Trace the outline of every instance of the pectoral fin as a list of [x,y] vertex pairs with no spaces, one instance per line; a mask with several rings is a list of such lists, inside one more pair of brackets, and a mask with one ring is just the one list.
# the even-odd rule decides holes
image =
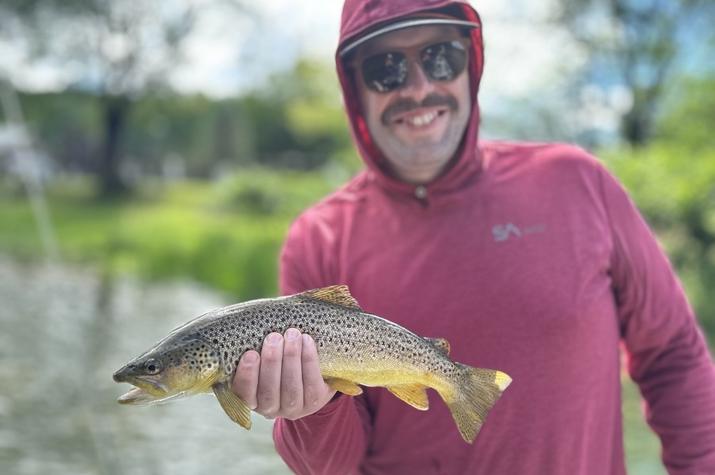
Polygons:
[[233,393],[227,383],[217,383],[212,388],[221,406],[229,417],[232,420],[246,429],[251,429],[251,418],[250,413],[251,411],[243,400]]
[[428,396],[427,395],[425,386],[417,384],[410,385],[392,386],[386,388],[390,391],[390,392],[403,401],[419,410],[428,410],[429,406]]
[[352,396],[356,396],[362,394],[362,388],[358,385],[350,381],[342,379],[336,378],[327,378],[326,383],[333,389],[344,394]]

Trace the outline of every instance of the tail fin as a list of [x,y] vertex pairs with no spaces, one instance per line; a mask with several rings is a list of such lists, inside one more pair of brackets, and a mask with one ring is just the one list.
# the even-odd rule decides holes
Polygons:
[[452,394],[442,396],[449,408],[461,434],[465,441],[472,443],[476,437],[489,411],[512,381],[508,375],[500,371],[475,368],[455,362],[458,370],[458,374],[454,381],[454,390]]

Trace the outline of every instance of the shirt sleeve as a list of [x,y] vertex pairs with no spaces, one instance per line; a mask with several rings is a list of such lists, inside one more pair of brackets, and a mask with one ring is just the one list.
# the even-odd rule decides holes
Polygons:
[[[366,451],[371,421],[365,398],[361,396],[351,397],[338,394],[334,399],[316,413],[294,421],[278,418],[274,425],[273,436],[276,449],[287,465],[297,474],[347,474],[356,473]],[[328,226],[311,226],[299,219],[292,226],[281,253],[280,268],[280,286],[282,294],[290,294],[337,283],[331,276],[334,263],[329,255],[335,239],[333,232]]]
[[715,473],[715,369],[705,340],[682,288],[667,259],[649,228],[624,190],[606,171],[602,170],[601,182],[613,240],[611,270],[622,335],[628,358],[628,370],[633,380],[637,383],[646,402],[646,417],[649,424],[661,439],[663,463],[671,475]]

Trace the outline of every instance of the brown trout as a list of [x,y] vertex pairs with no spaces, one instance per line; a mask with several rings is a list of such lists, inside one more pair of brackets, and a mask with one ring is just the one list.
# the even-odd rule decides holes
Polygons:
[[284,333],[288,328],[296,328],[314,338],[318,350],[321,373],[327,384],[337,391],[353,396],[363,393],[360,385],[385,387],[398,398],[419,410],[428,410],[427,388],[434,388],[448,406],[464,440],[473,442],[491,408],[512,380],[502,371],[475,368],[452,361],[448,356],[449,344],[443,339],[423,338],[394,323],[363,311],[344,284],[309,291],[289,296],[248,301],[208,312],[175,329],[164,339],[116,372],[113,377],[116,382],[127,382],[136,386],[117,400],[123,404],[152,404],[194,394],[213,391],[226,414],[234,421],[247,429],[251,427],[250,408],[229,388],[241,354],[250,349],[260,352],[265,337],[272,332]]

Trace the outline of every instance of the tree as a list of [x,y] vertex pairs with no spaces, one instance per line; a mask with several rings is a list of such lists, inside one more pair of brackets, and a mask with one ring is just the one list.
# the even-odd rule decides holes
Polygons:
[[665,108],[659,120],[656,128],[660,140],[668,144],[680,146],[684,149],[697,153],[715,150],[715,136],[712,131],[715,126],[715,72],[708,76],[702,77],[690,77],[684,78],[678,82],[677,90],[670,102]]
[[663,98],[665,86],[689,49],[705,44],[704,37],[711,34],[711,26],[715,21],[715,3],[710,0],[561,0],[556,20],[568,26],[573,35],[587,48],[593,58],[589,74],[591,80],[605,82],[616,80],[630,91],[632,96],[632,107],[622,118],[621,137],[632,146],[643,146],[651,139],[659,105]]
[[282,71],[271,76],[266,85],[242,98],[240,107],[243,116],[251,120],[244,120],[244,127],[250,130],[253,150],[258,162],[266,166],[302,169],[316,169],[331,161],[339,161],[341,166],[348,165],[352,157],[352,148],[345,115],[341,105],[339,84],[330,66],[321,62],[305,58],[296,62],[290,70]]
[[0,28],[6,27],[12,41],[17,44],[25,44],[32,53],[31,61],[44,61],[68,66],[62,68],[73,88],[92,91],[96,96],[101,110],[103,135],[96,167],[101,194],[106,196],[120,194],[128,189],[120,173],[121,143],[133,102],[137,97],[166,85],[167,72],[179,62],[181,43],[189,34],[196,19],[197,7],[189,0],[171,3],[171,8],[159,1],[109,0],[5,0],[0,6]]

